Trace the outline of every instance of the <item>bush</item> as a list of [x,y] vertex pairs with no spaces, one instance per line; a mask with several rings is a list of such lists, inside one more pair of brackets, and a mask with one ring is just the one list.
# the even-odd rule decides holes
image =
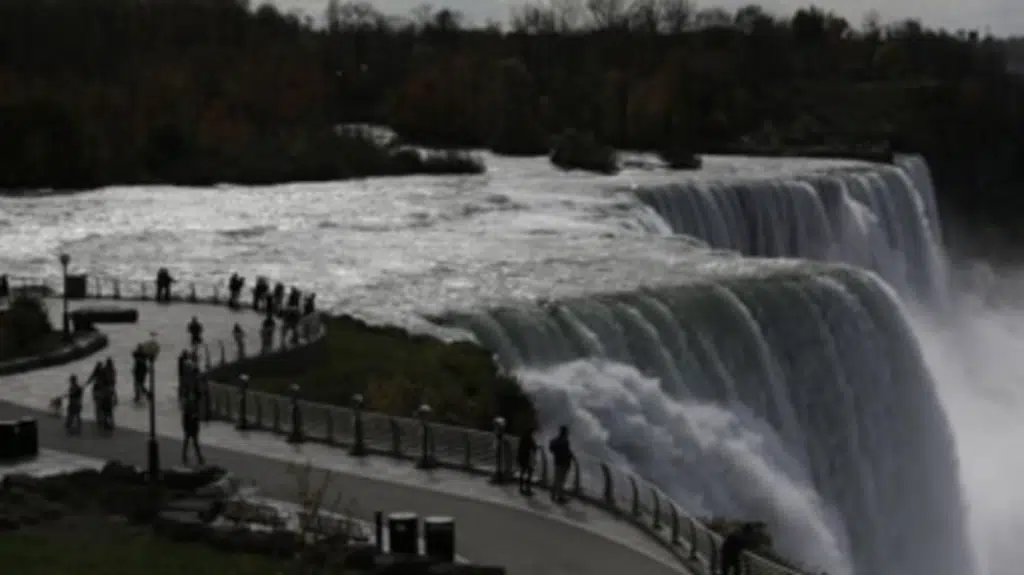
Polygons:
[[0,312],[0,361],[38,354],[47,351],[60,344],[60,338],[51,325],[45,304],[42,299],[28,296],[15,296],[6,312]]
[[617,155],[614,149],[598,142],[593,134],[576,132],[575,130],[568,130],[557,137],[549,160],[557,167],[567,170],[576,169],[607,174],[613,174],[619,171]]

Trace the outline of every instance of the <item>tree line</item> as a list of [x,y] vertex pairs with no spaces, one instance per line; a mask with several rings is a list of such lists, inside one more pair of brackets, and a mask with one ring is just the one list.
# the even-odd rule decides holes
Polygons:
[[857,25],[814,6],[782,18],[754,5],[737,10],[699,9],[688,0],[553,0],[516,7],[507,25],[468,26],[460,12],[423,6],[404,19],[381,14],[368,2],[329,2],[321,25],[265,4],[256,8],[241,0],[10,0],[0,4],[0,153],[5,160],[0,187],[213,178],[269,180],[339,177],[338,156],[345,156],[343,175],[360,175],[359,165],[380,163],[371,149],[339,149],[330,125],[352,121],[389,125],[410,142],[443,147],[484,147],[508,154],[544,154],[554,136],[571,129],[618,148],[712,152],[884,146],[925,154],[943,191],[943,202],[972,217],[1015,216],[1024,204],[1012,191],[1020,179],[1023,87],[1009,71],[1004,42],[968,31],[930,30],[914,20],[886,24],[874,16]]

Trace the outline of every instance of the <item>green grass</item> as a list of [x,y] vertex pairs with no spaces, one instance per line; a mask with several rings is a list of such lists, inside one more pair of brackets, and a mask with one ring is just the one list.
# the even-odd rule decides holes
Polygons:
[[149,527],[132,525],[117,520],[88,516],[75,517],[3,534],[0,538],[0,573],[23,575],[276,575],[292,572],[295,566],[283,560],[251,555],[224,553],[198,543],[177,543],[158,537]]
[[234,381],[236,373],[250,374],[250,388],[286,395],[291,384],[300,383],[302,397],[307,400],[345,406],[351,406],[353,393],[364,394],[367,409],[408,417],[423,403],[431,405],[438,421],[478,428],[489,429],[495,416],[505,417],[512,429],[535,422],[534,407],[515,379],[500,374],[491,353],[477,345],[466,342],[447,343],[433,338],[410,334],[398,328],[370,326],[348,316],[327,319],[328,336],[315,346],[290,352],[285,355],[253,360],[230,368],[225,373],[217,374],[222,381]]

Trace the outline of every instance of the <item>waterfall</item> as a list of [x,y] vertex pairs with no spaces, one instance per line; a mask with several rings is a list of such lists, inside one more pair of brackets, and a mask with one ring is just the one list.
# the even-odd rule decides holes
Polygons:
[[642,202],[643,229],[689,236],[741,256],[742,265],[691,266],[692,281],[680,285],[504,306],[496,309],[451,311],[441,322],[468,331],[521,378],[547,426],[569,423],[578,446],[626,467],[659,485],[696,514],[768,522],[777,550],[813,569],[836,575],[963,575],[975,572],[955,444],[947,417],[898,294],[931,310],[946,303],[947,267],[941,247],[938,215],[928,167],[919,157],[905,156],[892,165],[854,165],[792,177],[758,180],[712,180],[695,178],[670,185],[641,185],[628,191]]
[[856,268],[810,266],[804,271],[697,281],[690,285],[449,315],[446,321],[469,330],[522,377],[546,421],[569,418],[578,443],[633,468],[699,513],[768,521],[780,551],[832,573],[930,575],[971,573],[953,439],[932,381],[894,293],[874,275]]
[[631,192],[661,216],[670,232],[699,238],[713,248],[733,250],[747,256],[772,258],[787,257],[844,263],[875,271],[898,290],[921,297],[933,305],[945,300],[946,268],[937,240],[940,234],[938,214],[929,170],[922,157],[899,156],[895,165],[868,164],[843,167],[796,177],[751,180],[689,181],[665,185],[641,186]]

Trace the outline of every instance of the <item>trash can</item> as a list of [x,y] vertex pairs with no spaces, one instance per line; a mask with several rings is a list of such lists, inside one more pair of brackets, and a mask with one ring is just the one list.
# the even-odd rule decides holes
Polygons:
[[83,274],[78,275],[68,275],[65,280],[64,289],[68,299],[74,299],[76,300],[85,299],[87,295],[87,275]]
[[418,516],[414,513],[406,512],[389,513],[388,520],[389,552],[393,554],[399,554],[414,555],[418,554]]
[[0,421],[0,461],[9,462],[18,459],[18,442],[17,423],[13,421]]
[[17,426],[18,457],[25,458],[34,458],[38,456],[39,452],[39,445],[38,424],[36,419],[29,417],[25,417],[18,421]]
[[423,524],[423,533],[425,553],[430,558],[448,563],[455,563],[455,527],[453,517],[424,517]]

